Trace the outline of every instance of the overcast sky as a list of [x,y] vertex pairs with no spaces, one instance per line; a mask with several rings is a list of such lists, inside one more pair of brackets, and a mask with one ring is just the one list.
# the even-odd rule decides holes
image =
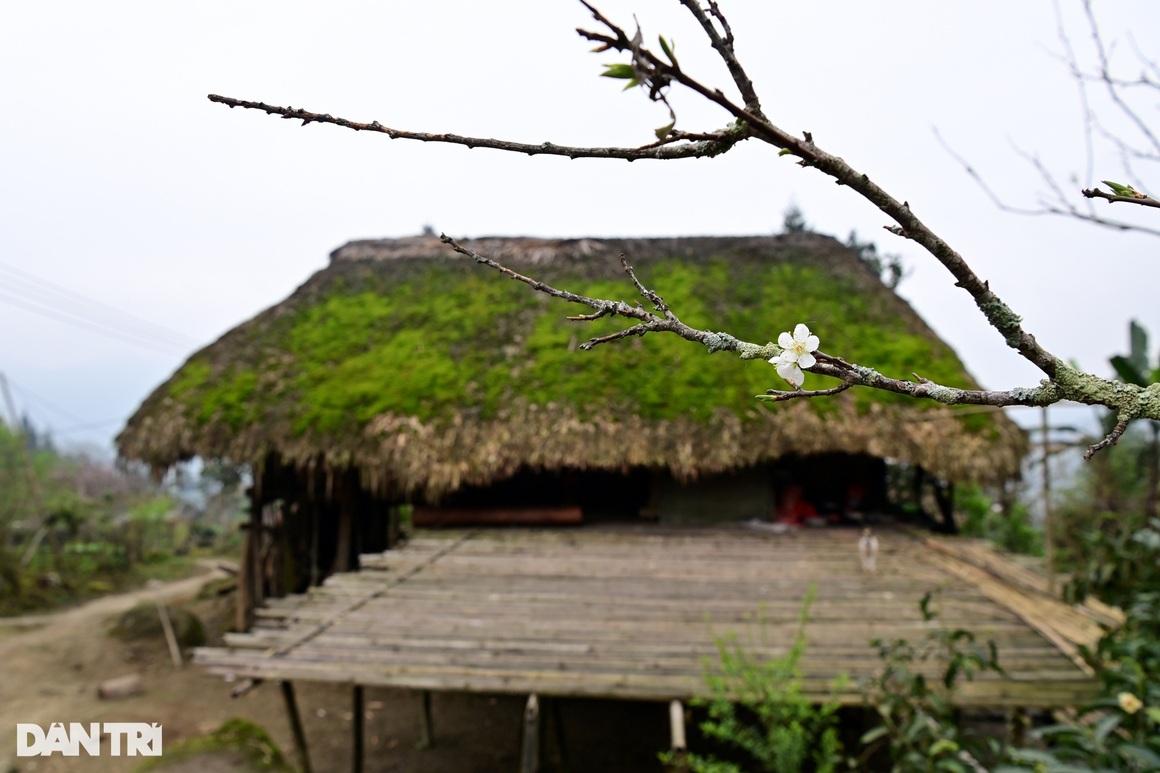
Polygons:
[[[16,403],[63,440],[109,444],[127,416],[195,350],[284,297],[326,263],[330,251],[351,239],[413,235],[429,224],[452,235],[619,236],[747,235],[777,232],[786,206],[795,201],[815,229],[845,238],[852,228],[913,268],[900,291],[990,389],[1035,384],[1041,375],[1006,347],[936,261],[881,229],[886,218],[847,190],[752,141],[719,159],[656,163],[535,158],[402,141],[326,126],[308,126],[209,103],[208,92],[293,106],[406,129],[585,145],[643,145],[668,118],[663,108],[597,74],[616,54],[591,54],[573,28],[595,24],[570,0],[375,2],[25,2],[5,3],[0,50],[0,369],[15,386]],[[1047,188],[1018,151],[1037,154],[1076,198],[1081,186],[1122,176],[1112,154],[1100,154],[1089,181],[1077,88],[1061,61],[1055,11],[1049,2],[722,2],[736,32],[738,49],[773,121],[789,131],[810,130],[819,146],[844,158],[902,200],[966,257],[1050,351],[1108,376],[1107,356],[1126,350],[1128,319],[1137,318],[1160,340],[1155,237],[1107,231],[1062,218],[1000,213],[936,139],[934,128],[1013,204],[1031,206]],[[676,0],[613,0],[601,8],[628,27],[635,12],[649,42],[660,32],[674,39],[683,68],[729,92],[728,76]],[[1144,51],[1160,51],[1160,3],[1095,3],[1104,33],[1129,78],[1140,73],[1130,42]],[[676,92],[678,127],[691,131],[721,128],[730,118],[690,93]],[[1082,59],[1092,61],[1080,3],[1061,0],[1060,11]],[[783,313],[770,320],[769,338],[810,316],[787,297]],[[1160,225],[1160,217],[1147,210],[1108,213]],[[1101,107],[1109,127],[1122,126]]]

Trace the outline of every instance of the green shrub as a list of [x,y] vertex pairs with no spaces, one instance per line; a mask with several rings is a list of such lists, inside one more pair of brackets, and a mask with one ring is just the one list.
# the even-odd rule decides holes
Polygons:
[[[693,773],[740,773],[744,770],[775,772],[814,770],[823,773],[837,770],[843,759],[837,728],[837,701],[831,701],[818,705],[802,694],[799,662],[806,648],[805,627],[816,590],[812,588],[804,601],[794,642],[785,656],[766,660],[753,656],[733,635],[717,638],[718,662],[705,662],[706,680],[711,692],[711,698],[694,700],[691,705],[706,709],[708,718],[698,726],[704,735],[740,753],[749,763],[745,768],[710,754],[688,753],[682,763]],[[661,755],[662,762],[675,766],[681,762],[670,752]]]
[[[882,671],[864,685],[867,703],[874,707],[882,723],[861,737],[862,752],[856,763],[861,768],[879,749],[885,749],[890,760],[892,773],[915,773],[931,771],[949,771],[953,773],[970,773],[972,762],[998,755],[1002,751],[997,741],[974,734],[960,726],[951,702],[961,678],[971,679],[979,670],[1002,673],[994,641],[981,646],[973,633],[964,629],[948,629],[941,626],[930,630],[921,642],[913,644],[902,638],[889,642],[877,639],[870,643],[878,649],[883,665]],[[936,594],[927,592],[919,604],[924,623],[934,621],[938,614],[932,605]],[[933,686],[923,673],[922,666],[929,662],[937,663],[942,674]]]

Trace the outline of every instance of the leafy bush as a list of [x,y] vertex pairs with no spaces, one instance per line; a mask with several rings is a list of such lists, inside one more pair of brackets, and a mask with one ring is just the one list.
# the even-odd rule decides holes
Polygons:
[[[969,773],[976,761],[997,755],[1001,751],[996,740],[973,734],[959,725],[950,701],[961,678],[972,679],[976,671],[1002,672],[995,643],[990,640],[985,647],[977,643],[974,633],[963,629],[948,629],[941,626],[930,630],[920,643],[913,645],[903,638],[888,642],[878,639],[872,642],[883,662],[883,671],[864,685],[867,702],[876,710],[882,724],[861,736],[863,751],[858,761],[863,766],[878,749],[886,748],[894,773],[937,771]],[[927,592],[919,604],[924,622],[933,622],[939,613],[932,606],[935,594]],[[941,677],[933,687],[922,671],[922,665],[934,661],[940,666]]]
[[1040,556],[1044,553],[1043,534],[1032,522],[1027,507],[1021,503],[1012,504],[1007,513],[1003,513],[981,487],[976,485],[969,487],[958,487],[955,500],[961,518],[960,531],[964,536],[988,539],[1006,550],[1015,553]]
[[1094,651],[1085,649],[1082,654],[1095,669],[1101,682],[1101,698],[1079,710],[1075,720],[1038,729],[1034,734],[1046,748],[1013,750],[1007,771],[1032,770],[1047,773],[1074,771],[1160,771],[1160,519],[1153,518],[1145,522],[1142,515],[1102,512],[1073,539],[1085,549],[1066,596],[1076,600],[1091,592],[1105,601],[1119,605],[1125,613],[1125,623],[1103,636]]
[[[740,773],[744,770],[775,772],[812,770],[825,773],[837,770],[843,759],[837,728],[837,701],[816,705],[802,693],[799,662],[806,648],[805,626],[815,593],[812,588],[803,603],[798,629],[790,650],[782,657],[766,660],[755,657],[733,635],[717,639],[718,663],[705,662],[706,678],[712,698],[693,700],[692,705],[706,709],[709,717],[698,726],[705,736],[741,753],[749,763],[746,767],[706,754],[688,753],[682,764],[693,773]],[[670,752],[660,755],[664,764],[676,766],[682,762]]]

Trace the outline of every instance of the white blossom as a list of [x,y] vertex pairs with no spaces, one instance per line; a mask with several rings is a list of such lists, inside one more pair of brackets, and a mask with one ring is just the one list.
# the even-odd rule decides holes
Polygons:
[[1120,692],[1117,697],[1120,708],[1127,714],[1134,714],[1140,710],[1144,704],[1137,696],[1129,692]]
[[797,388],[805,381],[802,369],[811,367],[817,362],[813,352],[817,350],[820,344],[818,336],[811,334],[807,325],[798,323],[795,328],[792,335],[788,332],[782,332],[778,338],[778,344],[783,350],[768,362],[776,366],[778,374]]

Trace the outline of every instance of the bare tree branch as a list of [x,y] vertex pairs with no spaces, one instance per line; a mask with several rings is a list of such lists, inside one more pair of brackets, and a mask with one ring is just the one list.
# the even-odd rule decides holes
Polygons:
[[1080,192],[1087,198],[1100,198],[1112,203],[1120,202],[1134,204],[1149,207],[1160,208],[1160,201],[1149,196],[1141,194],[1136,196],[1132,196],[1118,195],[1106,192],[1099,189],[1084,189]]
[[[765,118],[754,86],[735,54],[733,46],[734,42],[733,33],[727,20],[714,0],[709,0],[708,16],[697,0],[679,0],[700,24],[706,33],[713,47],[725,63],[742,97],[746,109],[755,116]],[[711,15],[721,26],[724,36],[720,34],[709,17]]]
[[836,395],[854,386],[854,380],[848,378],[839,385],[830,389],[818,390],[799,390],[786,391],[770,389],[763,395],[758,395],[757,399],[769,402],[780,402],[798,398],[810,398]]
[[[751,135],[781,149],[782,153],[797,156],[801,165],[816,168],[831,177],[840,185],[847,185],[876,206],[899,225],[887,228],[893,233],[917,242],[936,258],[956,279],[956,285],[967,291],[990,324],[1001,334],[1005,342],[1050,377],[1054,377],[1059,360],[1038,344],[1034,337],[1021,328],[1021,318],[989,288],[989,284],[980,279],[961,256],[915,215],[906,201],[900,202],[837,156],[827,153],[815,144],[809,131],[799,139],[776,126],[762,116],[732,102],[718,89],[711,89],[690,77],[678,67],[657,57],[645,47],[632,43],[622,29],[600,15],[599,19],[609,30],[612,35],[578,30],[581,35],[610,48],[629,52],[649,69],[668,79],[682,84],[729,111],[734,117],[743,121]],[[719,21],[722,17],[718,9],[714,15]]]
[[[996,193],[972,165],[946,142],[939,131],[934,129],[935,137],[949,155],[960,164],[966,174],[973,180],[1000,211],[1027,216],[1065,216],[1084,221],[1097,226],[1119,231],[1136,231],[1160,237],[1160,229],[1108,218],[1096,214],[1094,209],[1081,210],[1065,196],[1054,177],[1038,158],[1016,148],[1016,152],[1031,164],[1055,195],[1055,201],[1040,200],[1038,209],[1019,207],[1010,204]],[[1087,196],[1086,189],[1083,194]]]
[[[1084,180],[1090,181],[1094,174],[1094,138],[1098,136],[1111,145],[1120,157],[1121,174],[1133,185],[1143,188],[1135,162],[1160,163],[1160,140],[1121,92],[1126,89],[1143,88],[1160,91],[1160,81],[1149,78],[1148,71],[1160,77],[1160,65],[1144,56],[1133,40],[1133,50],[1146,72],[1133,81],[1119,78],[1112,73],[1111,58],[1100,31],[1090,0],[1084,0],[1084,11],[1097,62],[1095,71],[1083,68],[1065,24],[1058,2],[1054,3],[1058,41],[1064,50],[1060,58],[1076,84],[1082,114],[1085,167]],[[1160,229],[1133,222],[1109,218],[1097,213],[1091,198],[1108,198],[1108,195],[1087,189],[1081,191],[1085,199],[1076,200],[1073,192],[1066,192],[1054,175],[1038,157],[1016,148],[1016,152],[1032,166],[1051,193],[1050,199],[1040,198],[1038,208],[1015,207],[998,195],[966,160],[946,143],[936,130],[936,138],[1001,211],[1024,215],[1052,215],[1069,217],[1115,231],[1134,231],[1160,237]],[[1088,88],[1090,84],[1098,85],[1106,92],[1112,104],[1141,134],[1150,148],[1134,145],[1101,122],[1092,106]],[[1145,198],[1133,202],[1146,206]]]
[[301,120],[303,126],[312,123],[331,124],[355,130],[382,133],[393,139],[402,139],[462,145],[471,148],[481,147],[530,155],[552,155],[572,158],[600,158],[629,160],[669,160],[681,158],[713,157],[729,150],[738,142],[746,138],[744,132],[732,130],[695,135],[698,141],[685,141],[675,144],[663,141],[635,148],[609,147],[579,147],[559,145],[548,142],[531,144],[484,138],[470,137],[444,133],[436,134],[393,129],[375,121],[364,123],[290,107],[283,107],[257,102],[210,94],[208,100],[227,106],[258,110],[287,119]]
[[1085,461],[1089,460],[1098,452],[1111,445],[1115,445],[1126,430],[1131,420],[1131,417],[1121,415],[1112,431],[1101,441],[1088,447],[1084,454]]
[[1099,78],[1104,84],[1109,97],[1122,113],[1136,128],[1152,147],[1152,153],[1160,155],[1160,140],[1133,108],[1124,101],[1120,94],[1116,83],[1111,76],[1109,59],[1092,7],[1090,0],[1084,0],[1084,9],[1088,22],[1092,40],[1098,56],[1099,64],[1098,74]]

